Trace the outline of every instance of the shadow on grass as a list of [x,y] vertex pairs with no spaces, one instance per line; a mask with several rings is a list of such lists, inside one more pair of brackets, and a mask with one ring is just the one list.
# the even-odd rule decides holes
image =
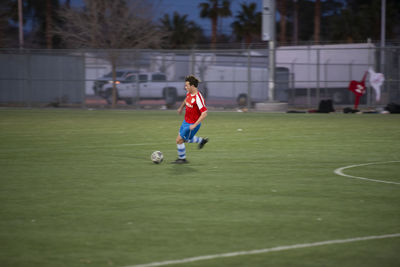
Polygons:
[[179,176],[183,176],[197,172],[197,169],[192,166],[190,166],[190,163],[186,164],[177,164],[167,163],[171,165],[171,166],[169,169],[170,174],[173,175]]

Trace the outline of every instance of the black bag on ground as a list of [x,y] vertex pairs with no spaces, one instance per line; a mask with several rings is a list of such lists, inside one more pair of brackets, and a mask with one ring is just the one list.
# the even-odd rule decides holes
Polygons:
[[385,110],[389,111],[391,113],[400,113],[400,105],[392,102],[393,103],[389,103],[385,108]]
[[350,108],[351,107],[347,107],[343,109],[343,113],[355,113],[359,112],[359,110]]
[[321,100],[319,104],[319,107],[317,111],[319,113],[326,113],[335,112],[335,109],[333,107],[333,101],[329,99],[330,100]]

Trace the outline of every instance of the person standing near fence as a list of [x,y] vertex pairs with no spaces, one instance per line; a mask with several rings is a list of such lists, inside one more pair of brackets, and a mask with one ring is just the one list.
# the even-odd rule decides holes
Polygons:
[[208,142],[208,138],[199,137],[195,135],[201,127],[201,123],[207,115],[207,108],[204,99],[202,95],[198,89],[199,79],[192,75],[185,77],[185,88],[187,92],[186,97],[178,109],[178,114],[182,113],[184,107],[186,107],[185,112],[185,116],[176,139],[178,158],[172,163],[179,164],[184,164],[189,162],[186,159],[186,150],[185,143],[199,143],[199,149],[202,149],[207,142]]

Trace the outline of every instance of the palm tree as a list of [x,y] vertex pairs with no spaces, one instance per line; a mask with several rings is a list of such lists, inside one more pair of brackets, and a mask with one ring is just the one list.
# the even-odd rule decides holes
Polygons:
[[53,29],[58,19],[57,11],[59,10],[60,5],[59,0],[25,0],[23,12],[24,12],[24,17],[28,18],[31,17],[32,19],[31,23],[33,28],[32,33],[34,39],[33,42],[40,47],[44,46],[49,49],[53,48],[54,41],[54,37]]
[[200,16],[202,18],[207,18],[211,19],[212,27],[212,33],[211,40],[212,46],[214,49],[217,41],[217,32],[218,18],[221,17],[228,17],[232,15],[230,8],[230,1],[228,0],[222,0],[221,4],[219,0],[208,0],[208,2],[203,2],[199,4],[200,9],[201,7]]
[[[337,40],[351,42],[372,38],[372,40],[380,40],[381,0],[366,0],[362,1],[348,0],[345,6],[339,4],[337,8],[339,11],[329,16],[327,22],[328,32],[327,39],[332,40]],[[398,39],[397,29],[400,24],[400,18],[399,14],[400,6],[400,1],[387,1],[386,12],[386,21],[391,21],[386,26],[387,39]],[[326,6],[326,1],[322,3]]]
[[293,0],[293,35],[292,41],[294,45],[297,45],[298,41],[298,25],[299,23],[298,19],[298,15],[299,7],[298,0]]
[[53,9],[52,0],[46,0],[46,9],[45,22],[45,26],[46,34],[45,32],[46,42],[46,48],[48,49],[52,49],[53,47],[53,35],[52,31],[53,23]]
[[285,44],[286,42],[286,27],[287,9],[287,1],[285,0],[280,0],[282,1],[277,1],[277,8],[280,14],[280,31],[279,40],[281,44]]
[[321,1],[319,0],[315,0],[315,4],[314,21],[314,40],[315,44],[318,44],[320,41],[320,32],[321,14]]
[[246,46],[249,46],[255,36],[261,35],[261,12],[256,12],[256,3],[251,3],[247,4],[242,2],[241,6],[242,10],[238,12],[238,13],[235,17],[236,19],[231,25],[238,41],[242,41],[244,39]]
[[[10,25],[11,18],[13,18],[18,19],[17,12],[18,12],[17,3],[12,1],[13,0],[5,0],[1,2],[0,3],[0,48],[4,48],[8,46],[11,42],[12,38],[9,37],[12,36],[17,35],[11,35],[11,31],[12,32],[16,33],[17,28]],[[16,26],[19,23],[15,23]]]
[[164,39],[164,41],[166,48],[187,48],[191,46],[196,43],[199,38],[202,34],[202,30],[195,22],[187,20],[187,14],[181,16],[175,11],[171,19],[169,14],[165,14],[163,18],[160,19],[162,26],[163,31],[169,34]]

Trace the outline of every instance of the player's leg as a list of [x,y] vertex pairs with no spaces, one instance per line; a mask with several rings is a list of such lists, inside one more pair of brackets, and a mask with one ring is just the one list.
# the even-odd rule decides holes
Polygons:
[[186,159],[186,150],[184,142],[184,140],[179,134],[176,139],[177,149],[178,155],[178,159]]
[[194,137],[186,142],[191,143],[195,143],[199,144],[198,147],[200,149],[201,149],[205,146],[204,145],[210,140],[206,137],[193,136]]
[[179,133],[176,139],[178,159],[172,163],[179,163],[177,164],[183,163],[187,163],[186,156],[185,137],[186,136],[189,134],[189,126],[186,124],[188,123],[183,122],[180,128],[180,129]]
[[187,141],[189,143],[198,143],[199,145],[199,149],[202,149],[207,142],[208,142],[208,138],[203,138],[195,135],[198,131],[200,128],[201,124],[198,125],[198,126],[189,133],[189,137]]

